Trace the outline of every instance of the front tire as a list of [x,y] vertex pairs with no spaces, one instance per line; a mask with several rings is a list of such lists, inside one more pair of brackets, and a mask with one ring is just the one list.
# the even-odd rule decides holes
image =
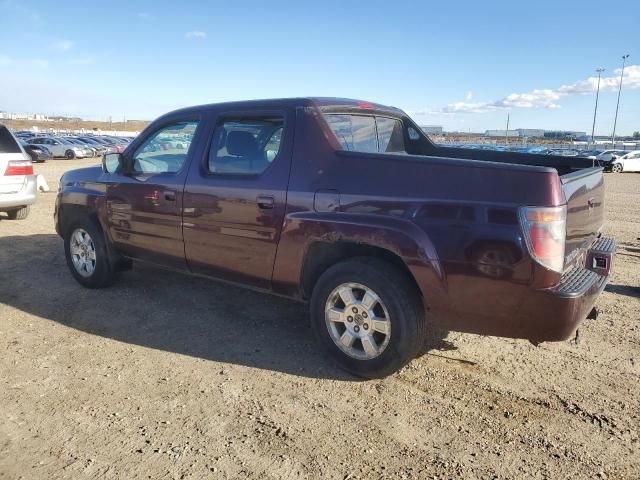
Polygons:
[[321,275],[313,291],[310,305],[312,327],[318,341],[327,354],[342,368],[358,376],[369,378],[382,378],[395,372],[412,360],[419,352],[424,343],[426,320],[421,298],[414,283],[400,270],[392,264],[372,258],[361,257],[339,263],[331,267]]
[[71,225],[64,236],[64,247],[67,264],[74,278],[83,286],[89,288],[101,288],[109,286],[114,282],[116,275],[112,264],[110,260],[106,243],[102,230],[93,220],[86,218]]
[[614,173],[621,173],[623,170],[623,168],[621,164],[619,163],[617,163],[612,165],[611,170]]
[[74,151],[72,150],[67,150],[65,154],[66,158],[70,160],[74,159],[76,156]]
[[29,214],[30,210],[30,206],[25,206],[20,208],[8,211],[7,212],[8,218],[11,220],[23,220],[27,218]]

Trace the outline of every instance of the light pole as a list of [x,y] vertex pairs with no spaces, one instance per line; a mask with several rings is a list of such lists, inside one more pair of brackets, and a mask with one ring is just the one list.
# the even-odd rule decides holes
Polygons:
[[508,112],[506,125],[505,136],[505,145],[508,145],[508,136],[509,128],[510,112]]
[[629,56],[629,53],[622,56],[623,63],[622,67],[619,85],[619,89],[615,116],[612,137],[612,148],[615,148],[615,140],[617,120],[619,105],[621,91],[624,71],[626,60]]
[[593,146],[594,140],[594,134],[596,119],[598,103],[599,91],[601,76],[602,72],[606,69],[602,68],[599,68],[596,70],[598,74],[598,79],[596,96],[594,114],[591,139],[591,143]]

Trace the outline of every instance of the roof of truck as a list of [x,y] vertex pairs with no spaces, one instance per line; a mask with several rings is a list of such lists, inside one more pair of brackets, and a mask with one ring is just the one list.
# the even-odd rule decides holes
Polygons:
[[215,103],[186,107],[167,113],[167,115],[172,115],[182,113],[191,113],[206,110],[223,108],[233,110],[249,109],[263,107],[299,107],[316,106],[321,108],[330,107],[338,107],[382,110],[400,112],[402,111],[397,108],[372,102],[354,99],[331,97],[295,97],[289,98],[261,99]]

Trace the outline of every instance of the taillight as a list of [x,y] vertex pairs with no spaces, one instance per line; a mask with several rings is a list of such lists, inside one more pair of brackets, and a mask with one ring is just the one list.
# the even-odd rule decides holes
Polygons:
[[31,160],[25,160],[13,161],[9,160],[8,164],[4,174],[5,176],[24,175],[33,175],[33,166]]
[[520,209],[520,219],[525,239],[529,252],[536,261],[547,268],[557,272],[562,272],[564,264],[564,258],[566,234],[566,206],[559,207],[524,207]]

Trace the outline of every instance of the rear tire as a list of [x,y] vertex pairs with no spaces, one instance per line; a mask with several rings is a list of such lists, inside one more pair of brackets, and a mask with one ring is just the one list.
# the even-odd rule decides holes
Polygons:
[[92,219],[86,218],[73,223],[67,230],[64,237],[64,247],[67,264],[74,278],[83,286],[89,288],[103,288],[112,284],[116,278],[116,273],[112,264],[102,229]]
[[8,216],[10,220],[23,220],[27,218],[29,214],[30,210],[30,206],[25,206],[20,208],[8,211],[7,212]]
[[[411,361],[419,352],[425,341],[426,329],[426,318],[421,298],[415,285],[406,274],[390,263],[367,257],[361,257],[339,263],[324,271],[313,289],[310,308],[312,327],[317,340],[326,353],[342,368],[355,375],[371,379],[385,377],[397,371]],[[345,296],[349,298],[346,302],[341,299]]]

